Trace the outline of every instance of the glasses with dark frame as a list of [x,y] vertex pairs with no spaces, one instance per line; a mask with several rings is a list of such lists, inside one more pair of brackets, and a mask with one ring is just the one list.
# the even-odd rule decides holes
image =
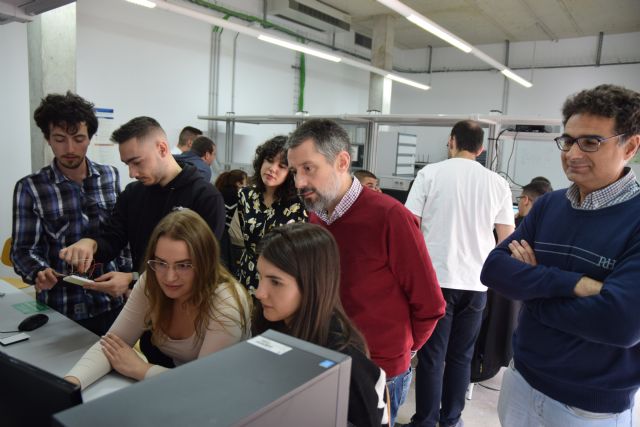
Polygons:
[[161,274],[167,274],[172,267],[177,275],[183,275],[189,273],[193,271],[193,264],[185,262],[181,262],[173,264],[170,264],[163,261],[157,260],[148,260],[147,265],[155,272]]
[[595,135],[583,136],[574,138],[565,134],[554,139],[559,149],[566,152],[570,150],[574,143],[577,143],[580,149],[585,152],[597,152],[601,144],[611,139],[625,135],[624,133],[619,134],[608,137],[603,137]]

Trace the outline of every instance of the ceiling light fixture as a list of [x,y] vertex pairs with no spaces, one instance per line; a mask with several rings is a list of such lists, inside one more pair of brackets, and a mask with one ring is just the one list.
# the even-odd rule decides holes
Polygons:
[[471,53],[472,47],[451,33],[426,18],[412,14],[407,17],[408,20],[450,44],[466,53]]
[[501,73],[507,77],[528,88],[532,87],[532,83],[524,79],[506,67],[505,69],[501,70]]
[[[260,40],[293,50],[302,52],[334,62],[339,62],[389,78],[397,82],[425,90],[429,89],[429,86],[414,81],[390,74],[388,70],[376,67],[366,63],[320,50],[311,48],[304,44],[298,42],[286,40],[257,30],[247,26],[228,21],[210,14],[204,13],[193,8],[178,5],[165,0],[158,0],[154,2],[146,0],[124,0],[129,2],[150,7],[155,7],[188,17],[246,35],[254,37]],[[155,6],[149,6],[142,3],[149,3]]]
[[334,62],[341,62],[341,58],[337,56],[325,53],[315,49],[310,48],[301,44],[297,43],[290,42],[285,40],[274,37],[262,34],[258,36],[259,41],[260,40],[293,50],[301,52]]
[[499,70],[503,75],[528,88],[532,87],[532,83],[511,71],[508,67],[492,58],[480,50],[474,47],[452,33],[422,15],[398,0],[377,0],[378,2],[395,11],[411,22],[466,53],[470,53],[486,63]]
[[427,90],[431,88],[427,85],[426,85],[412,81],[396,75],[390,73],[385,76],[385,77],[391,80],[408,85],[414,87],[424,90]]

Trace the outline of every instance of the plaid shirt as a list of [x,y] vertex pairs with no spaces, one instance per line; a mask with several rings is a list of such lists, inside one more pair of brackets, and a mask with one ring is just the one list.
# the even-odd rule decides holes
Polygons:
[[353,205],[363,189],[361,184],[358,179],[352,178],[353,181],[348,191],[347,191],[334,210],[330,218],[326,210],[315,212],[320,219],[328,225],[332,224],[347,212],[349,208]]
[[[100,227],[111,213],[120,190],[118,172],[116,168],[91,162],[87,158],[88,174],[81,185],[64,176],[54,161],[39,171],[18,181],[14,190],[12,243],[11,258],[16,272],[25,282],[33,284],[38,272],[48,267],[63,274],[68,267],[59,257],[59,251],[83,237],[97,237]],[[96,316],[124,304],[122,297],[114,298],[104,293],[86,290],[79,286],[60,281],[50,290],[38,293],[37,299],[72,319],[80,320]],[[103,272],[119,270],[130,271],[131,261],[128,250],[115,260],[103,266]]]
[[629,167],[625,167],[626,174],[618,180],[606,187],[588,194],[582,203],[580,203],[580,195],[578,187],[573,183],[566,192],[566,196],[570,201],[573,208],[584,210],[595,210],[615,205],[626,201],[636,196],[640,191],[640,185],[637,181],[634,172]]

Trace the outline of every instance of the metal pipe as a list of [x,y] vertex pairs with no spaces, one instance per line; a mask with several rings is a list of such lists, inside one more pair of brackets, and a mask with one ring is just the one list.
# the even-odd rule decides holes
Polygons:
[[596,66],[599,67],[601,62],[602,50],[604,34],[603,32],[599,32],[597,48],[596,59]]
[[232,60],[232,65],[231,88],[231,100],[230,111],[235,113],[235,86],[237,62],[237,40],[240,33],[236,33],[233,43]]
[[[505,75],[503,82],[503,90],[502,105],[501,109],[506,115],[508,111],[509,88],[510,89],[509,79]],[[505,66],[509,67],[509,62],[510,44],[509,40],[505,40]]]

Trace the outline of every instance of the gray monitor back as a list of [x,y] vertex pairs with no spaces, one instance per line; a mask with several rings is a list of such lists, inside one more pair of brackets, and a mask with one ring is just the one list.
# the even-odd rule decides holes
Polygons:
[[74,408],[54,415],[54,425],[71,427],[89,425],[93,427],[108,426],[245,426],[276,427],[303,425],[307,427],[347,426],[347,418],[351,359],[345,355],[271,330],[261,335],[175,369]]

